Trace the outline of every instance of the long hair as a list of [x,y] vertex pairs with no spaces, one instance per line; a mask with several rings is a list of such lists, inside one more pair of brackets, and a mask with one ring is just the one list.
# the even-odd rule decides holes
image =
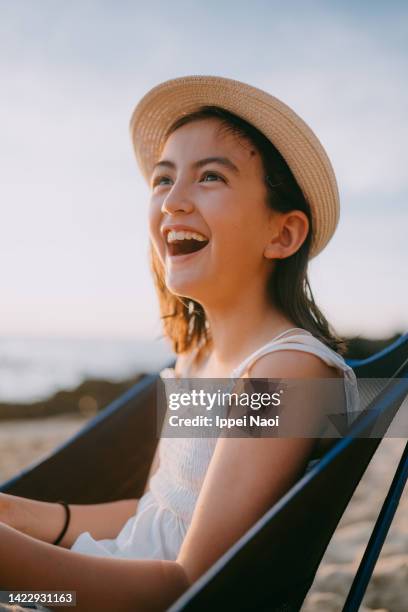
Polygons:
[[[203,106],[196,111],[181,117],[172,124],[166,134],[166,139],[179,128],[186,124],[210,118],[216,118],[219,122],[219,131],[233,134],[245,140],[254,146],[261,156],[265,177],[265,184],[267,191],[266,205],[272,209],[284,213],[294,210],[299,210],[305,213],[309,222],[309,231],[301,247],[293,254],[287,258],[276,260],[276,265],[267,282],[267,294],[272,303],[290,318],[299,327],[310,331],[315,337],[340,354],[345,353],[346,347],[344,340],[337,335],[315,302],[308,279],[307,269],[313,230],[312,218],[309,205],[290,169],[280,153],[270,141],[255,127],[233,113],[216,106]],[[208,346],[211,342],[205,312],[202,306],[194,300],[175,295],[166,287],[164,268],[151,244],[150,246],[150,261],[159,301],[164,333],[172,342],[173,349],[176,354],[185,352],[203,342]]]

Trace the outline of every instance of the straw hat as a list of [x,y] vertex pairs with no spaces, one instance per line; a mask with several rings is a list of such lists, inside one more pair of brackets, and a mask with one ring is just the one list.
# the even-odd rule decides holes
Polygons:
[[310,257],[316,256],[326,245],[335,231],[339,217],[339,196],[335,175],[325,150],[316,136],[304,121],[284,103],[264,91],[244,83],[223,77],[195,75],[172,79],[155,86],[140,101],[133,112],[130,123],[131,136],[137,161],[144,177],[149,182],[154,165],[158,160],[167,130],[176,119],[195,110],[204,105],[216,105],[234,113],[253,125],[267,137],[279,151],[290,168],[310,206],[314,231],[313,233]]

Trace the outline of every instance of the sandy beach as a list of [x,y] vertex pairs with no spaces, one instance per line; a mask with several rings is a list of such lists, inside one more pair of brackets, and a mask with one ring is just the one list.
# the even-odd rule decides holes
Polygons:
[[[405,444],[405,439],[386,439],[382,443],[354,495],[327,550],[311,590],[301,612],[336,612],[340,611],[385,495]],[[80,429],[86,421],[84,417],[68,415],[47,418],[7,421],[0,422],[0,480],[4,481],[32,462],[47,454],[56,446]],[[370,610],[393,612],[405,612],[408,608],[408,494],[405,492],[364,600],[363,612]]]
[[5,421],[0,421],[0,483],[13,476],[33,462],[45,456],[71,436],[75,434],[86,422],[88,418],[75,415],[63,415],[46,418]]
[[[336,532],[324,556],[313,585],[302,608],[302,612],[340,612],[360,561],[405,445],[406,439],[390,438],[382,442],[354,494],[340,522]],[[408,493],[406,488],[404,493],[363,601],[362,612],[372,611],[405,612],[408,608]]]

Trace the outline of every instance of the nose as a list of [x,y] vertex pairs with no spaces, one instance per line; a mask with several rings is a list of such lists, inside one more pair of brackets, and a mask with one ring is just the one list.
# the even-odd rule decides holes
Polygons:
[[180,183],[182,182],[175,183],[171,188],[163,201],[161,209],[161,213],[173,214],[180,212],[189,213],[194,210],[194,204],[188,195],[188,190]]

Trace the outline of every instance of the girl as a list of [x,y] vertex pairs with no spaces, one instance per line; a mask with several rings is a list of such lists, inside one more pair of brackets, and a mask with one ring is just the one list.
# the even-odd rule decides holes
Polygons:
[[[357,409],[358,398],[355,376],[340,354],[344,347],[313,300],[307,276],[308,261],[326,246],[338,222],[338,192],[330,162],[315,135],[292,110],[265,92],[239,82],[217,77],[192,76],[168,81],[154,88],[140,101],[132,117],[131,129],[137,160],[151,190],[149,214],[152,264],[166,335],[172,340],[177,359],[175,370],[165,369],[161,377],[324,379],[343,377],[346,412]],[[305,472],[325,445],[309,434],[324,429],[321,408],[305,399],[302,410],[305,438],[162,438],[152,467],[148,487],[141,499],[91,506],[71,506],[71,521],[59,547],[52,546],[64,522],[64,507],[5,495],[0,498],[0,586],[9,589],[76,590],[78,610],[164,609],[215,562]]]

